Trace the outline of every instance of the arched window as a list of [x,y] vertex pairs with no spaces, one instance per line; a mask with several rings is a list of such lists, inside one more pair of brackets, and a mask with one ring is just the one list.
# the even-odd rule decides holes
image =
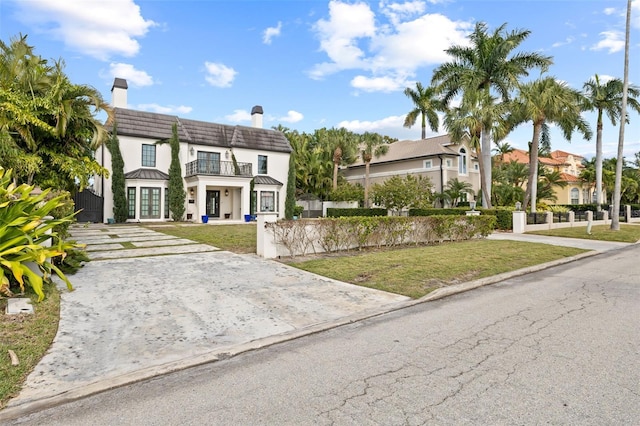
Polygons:
[[461,148],[459,151],[459,174],[467,174],[467,154],[465,149]]
[[579,189],[577,188],[572,188],[570,192],[571,204],[579,204]]

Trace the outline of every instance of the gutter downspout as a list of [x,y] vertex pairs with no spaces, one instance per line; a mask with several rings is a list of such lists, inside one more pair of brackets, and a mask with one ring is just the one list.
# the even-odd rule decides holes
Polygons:
[[444,192],[444,185],[443,178],[444,180],[443,161],[442,154],[438,154],[438,158],[440,159],[440,184],[441,182],[440,189],[440,193],[443,194]]

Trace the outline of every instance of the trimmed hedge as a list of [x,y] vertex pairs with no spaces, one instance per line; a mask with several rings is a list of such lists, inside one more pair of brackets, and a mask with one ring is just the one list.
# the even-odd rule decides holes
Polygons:
[[[496,217],[496,229],[503,230],[513,230],[513,224],[512,209],[507,208],[485,209],[479,208],[475,211],[480,211],[482,215],[490,215]],[[464,216],[469,209],[470,208],[461,207],[457,208],[443,208],[421,209],[411,209],[409,212],[409,216],[415,216],[413,217],[424,216],[452,215],[454,216]]]
[[381,208],[327,208],[326,217],[350,217],[354,216],[363,217],[384,216],[388,216],[387,209]]
[[493,231],[496,221],[495,215],[474,216],[434,215],[426,217],[404,217],[396,216],[374,217],[352,217],[324,218],[316,220],[297,220],[270,222],[265,225],[273,234],[275,242],[285,247],[290,256],[303,255],[310,253],[344,251],[369,247],[392,247],[405,244],[430,244],[448,241],[459,241],[485,237]]
[[465,208],[442,208],[412,209],[409,210],[409,216],[424,216],[447,215],[457,215],[462,216],[466,215],[466,211],[469,211],[469,207]]

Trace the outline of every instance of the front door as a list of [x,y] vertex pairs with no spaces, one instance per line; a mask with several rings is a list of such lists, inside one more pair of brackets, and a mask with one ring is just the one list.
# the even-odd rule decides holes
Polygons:
[[206,213],[208,217],[220,218],[220,191],[216,190],[206,190]]

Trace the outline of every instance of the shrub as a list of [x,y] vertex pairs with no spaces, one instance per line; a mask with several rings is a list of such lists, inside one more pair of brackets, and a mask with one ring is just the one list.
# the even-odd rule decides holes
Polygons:
[[482,209],[482,214],[495,216],[496,219],[495,228],[501,230],[513,230],[513,209],[501,207],[502,208],[488,209]]
[[464,216],[469,209],[469,208],[419,208],[409,210],[409,216],[417,216],[450,215],[459,215]]
[[447,240],[455,241],[488,236],[493,230],[496,223],[496,216],[463,216],[443,215],[424,217],[399,217],[395,216],[375,217],[351,217],[325,218],[317,220],[281,221],[266,224],[267,229],[273,232],[275,242],[285,247],[291,256],[307,254],[311,250],[315,251],[317,246],[328,252],[347,250],[352,248],[375,247],[391,247],[412,242],[416,244],[439,242]]
[[[70,243],[66,243],[52,230],[57,226],[72,220],[73,214],[57,219],[47,219],[53,210],[61,207],[65,204],[63,195],[46,200],[49,190],[44,191],[38,195],[30,195],[35,187],[24,184],[17,187],[11,182],[11,173],[0,167],[0,293],[10,296],[12,295],[10,288],[13,283],[18,283],[23,293],[25,284],[30,286],[38,296],[38,302],[44,298],[43,285],[49,278],[52,272],[57,274],[72,290],[71,284],[64,274],[53,262],[54,258],[66,256],[67,251],[80,246]],[[30,268],[30,264],[38,268],[39,274]]]
[[362,217],[381,216],[387,216],[387,210],[383,208],[327,208],[327,217],[343,217],[358,216]]

